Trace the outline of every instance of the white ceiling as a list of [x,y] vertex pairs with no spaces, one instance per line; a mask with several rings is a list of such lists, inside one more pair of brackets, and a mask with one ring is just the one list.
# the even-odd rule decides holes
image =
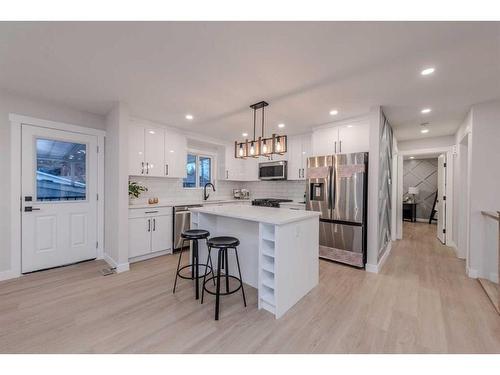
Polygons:
[[[134,115],[219,138],[234,140],[244,131],[251,133],[252,113],[248,106],[263,99],[271,103],[266,113],[268,133],[277,130],[277,124],[283,121],[289,134],[306,132],[314,126],[366,113],[372,105],[382,105],[398,139],[404,140],[453,134],[472,104],[500,97],[500,23],[448,22],[202,22],[51,22],[13,23],[1,22],[0,27],[0,87],[21,93],[63,103],[74,108],[104,115],[116,100],[127,102]],[[437,69],[433,76],[422,77],[419,70],[432,65]],[[430,132],[424,136],[418,131],[421,122],[430,122]],[[424,106],[434,110],[428,116],[419,114]],[[329,109],[339,109],[339,116],[329,116]],[[186,112],[195,115],[193,122],[184,118]]]

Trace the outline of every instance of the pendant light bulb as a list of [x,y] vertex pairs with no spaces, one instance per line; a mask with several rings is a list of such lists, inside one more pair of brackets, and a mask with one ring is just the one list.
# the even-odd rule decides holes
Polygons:
[[277,138],[276,149],[278,152],[281,151],[281,147],[280,138]]
[[239,156],[243,156],[243,149],[242,145],[240,145],[239,152]]
[[263,143],[263,146],[262,147],[263,153],[267,153],[267,144],[265,140]]
[[253,155],[255,154],[254,142],[251,143],[250,154]]

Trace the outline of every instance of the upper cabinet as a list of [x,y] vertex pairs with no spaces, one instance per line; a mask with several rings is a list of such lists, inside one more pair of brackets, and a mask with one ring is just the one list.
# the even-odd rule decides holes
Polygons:
[[187,140],[184,135],[171,130],[165,130],[164,149],[165,154],[164,158],[165,162],[165,176],[177,178],[185,178],[187,174],[186,166],[187,156]]
[[143,122],[134,119],[131,124],[129,131],[129,175],[184,178],[186,174],[187,144],[185,136],[173,130],[167,128],[151,126],[151,122]]
[[228,145],[224,147],[223,163],[219,164],[223,167],[219,169],[219,180],[238,181],[258,181],[258,164],[261,159],[256,158],[239,159],[235,158],[234,145]]
[[311,135],[301,135],[299,136],[293,136],[288,138],[288,152],[287,150],[288,158],[288,175],[287,180],[305,180],[305,172],[307,165],[307,159],[311,154]]
[[163,167],[164,157],[164,130],[161,128],[156,128],[146,127],[145,130],[145,154],[145,175],[150,176],[160,177],[164,175]]
[[312,137],[312,155],[325,155],[345,153],[369,152],[369,123],[368,118],[360,118],[358,119],[336,123],[334,123],[330,126],[326,126],[314,130]]

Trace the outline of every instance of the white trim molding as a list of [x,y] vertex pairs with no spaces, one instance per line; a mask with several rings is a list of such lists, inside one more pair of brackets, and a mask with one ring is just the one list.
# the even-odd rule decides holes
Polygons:
[[117,273],[125,272],[130,270],[130,266],[129,262],[119,264],[112,258],[107,254],[106,255],[105,253],[103,258],[108,264],[111,268],[114,268]]
[[11,215],[11,252],[10,257],[11,263],[10,270],[6,270],[0,273],[0,280],[15,278],[21,276],[21,214],[20,210],[21,188],[21,133],[22,125],[29,125],[90,135],[97,137],[99,149],[98,156],[98,184],[97,189],[99,198],[97,204],[97,236],[98,240],[97,257],[101,260],[103,256],[104,240],[104,141],[106,132],[102,130],[76,125],[40,119],[11,113],[9,117],[11,124],[10,154],[11,162],[11,171],[10,175],[11,181],[10,187]]
[[392,248],[392,242],[394,241],[389,241],[383,254],[377,265],[369,264],[367,263],[365,266],[365,270],[368,272],[375,273],[379,273],[387,260],[391,252]]

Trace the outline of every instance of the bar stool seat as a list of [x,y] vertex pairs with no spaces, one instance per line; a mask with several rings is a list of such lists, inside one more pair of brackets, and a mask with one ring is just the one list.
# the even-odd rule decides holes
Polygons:
[[188,229],[190,230],[186,230],[181,233],[181,238],[188,239],[188,240],[201,239],[208,238],[210,235],[209,231],[201,229]]
[[[212,270],[212,276],[208,278],[203,277],[201,303],[203,303],[205,292],[216,296],[215,313],[215,320],[219,320],[219,314],[220,296],[229,295],[235,293],[241,289],[244,305],[246,308],[246,300],[241,273],[237,248],[240,242],[237,238],[229,236],[218,236],[207,240],[208,249],[207,266],[211,261],[210,252],[212,248],[216,248],[218,250],[217,259],[217,273],[215,276]],[[234,252],[237,266],[238,276],[229,275],[228,249],[234,249]],[[237,287],[233,289],[230,289],[229,282],[230,278],[237,281]],[[215,283],[215,292],[209,290],[206,285],[211,281]],[[225,292],[221,292],[221,278],[225,279]],[[224,269],[224,274],[221,276],[221,270]]]
[[239,245],[241,243],[240,242],[237,238],[228,236],[221,236],[217,237],[213,237],[208,240],[208,245],[212,247],[221,249],[222,248],[234,248],[234,247]]
[[[209,231],[202,229],[190,229],[182,232],[181,237],[183,240],[180,253],[179,258],[173,290],[173,294],[175,292],[178,278],[193,280],[195,281],[195,293],[196,299],[199,299],[199,279],[204,278],[211,273],[214,275],[212,262],[210,258],[210,264],[200,264],[198,250],[198,240],[207,239],[210,235]],[[185,266],[180,267],[182,255],[185,241],[192,241],[193,244],[191,254],[191,263]],[[190,275],[183,275],[182,271],[189,268],[191,270]],[[199,267],[204,267],[202,275],[200,275]],[[210,255],[210,247],[207,245],[209,253]]]

